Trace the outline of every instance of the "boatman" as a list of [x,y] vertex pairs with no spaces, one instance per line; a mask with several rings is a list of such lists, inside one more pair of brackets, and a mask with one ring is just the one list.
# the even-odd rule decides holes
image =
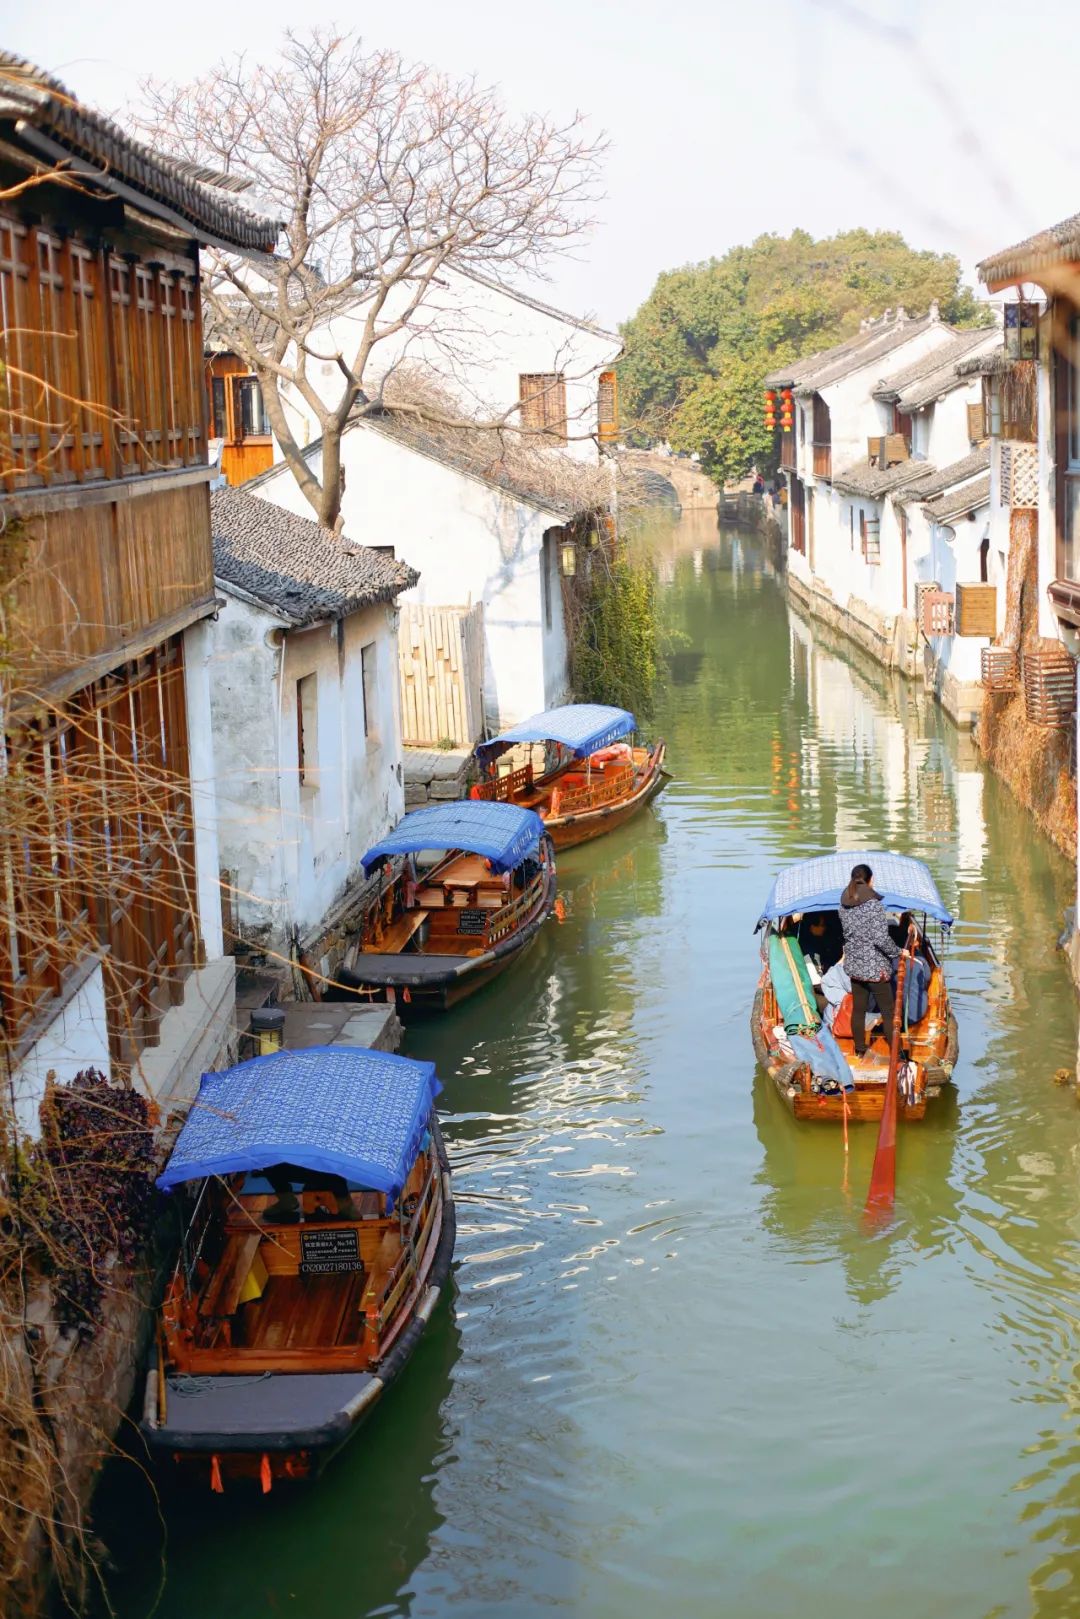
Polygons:
[[894,996],[891,979],[892,967],[902,953],[890,933],[886,913],[880,897],[872,888],[872,869],[863,862],[853,867],[849,883],[841,895],[840,919],[844,937],[844,964],[852,984],[852,1035],[855,1054],[862,1057],[866,1050],[865,1024],[869,998],[873,995],[882,1015],[886,1037],[890,1037],[893,1026]]

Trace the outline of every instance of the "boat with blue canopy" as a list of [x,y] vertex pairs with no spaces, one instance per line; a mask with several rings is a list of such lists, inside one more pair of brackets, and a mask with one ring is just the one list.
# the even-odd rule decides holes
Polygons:
[[152,1450],[216,1491],[235,1481],[257,1481],[265,1491],[278,1481],[311,1478],[346,1440],[403,1369],[449,1279],[456,1227],[449,1171],[434,1109],[440,1087],[433,1065],[363,1048],[327,1046],[277,1052],[205,1076],[157,1186],[182,1206],[181,1254],[166,1289],[153,1361],[148,1374],[141,1428]]
[[426,805],[407,814],[393,831],[363,856],[365,872],[378,878],[338,970],[339,989],[327,991],[396,1002],[398,1006],[445,1009],[478,990],[513,964],[533,940],[555,904],[555,855],[543,822],[535,812],[510,803],[467,800]]
[[[511,802],[540,814],[556,849],[571,847],[614,829],[642,809],[670,779],[663,768],[666,748],[662,739],[651,747],[637,747],[630,741],[637,728],[634,715],[625,709],[599,704],[569,704],[547,710],[476,746],[476,754],[482,778],[470,791],[475,800]],[[537,744],[545,748],[540,772],[536,773],[533,754]],[[499,763],[510,753],[510,768],[502,770]]]
[[944,941],[954,921],[926,864],[912,857],[883,850],[843,850],[793,863],[777,874],[756,927],[761,936],[762,968],[750,1021],[756,1057],[797,1119],[878,1121],[883,1113],[890,1058],[890,1034],[872,997],[863,1036],[864,1048],[856,1050],[858,1018],[845,965],[841,905],[856,866],[872,871],[872,896],[879,898],[889,916],[888,932],[897,950],[908,954],[900,1018],[903,1059],[898,1072],[898,1117],[910,1122],[924,1118],[927,1106],[951,1080],[958,1053],[958,1029],[949,1001],[942,961]]

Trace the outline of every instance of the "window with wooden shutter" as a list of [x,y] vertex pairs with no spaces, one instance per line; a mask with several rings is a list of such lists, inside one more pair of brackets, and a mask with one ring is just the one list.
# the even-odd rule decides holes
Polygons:
[[944,636],[954,635],[954,599],[952,594],[935,589],[925,589],[921,596],[922,631],[927,637]]
[[986,422],[985,409],[982,402],[967,404],[968,434],[970,443],[976,445],[982,442],[986,436]]
[[565,443],[567,438],[567,418],[565,381],[561,374],[521,374],[519,381],[520,416],[522,429],[530,432],[541,433],[557,442]]
[[615,442],[618,436],[618,398],[617,375],[615,371],[610,370],[600,373],[598,384],[598,439],[601,444],[609,444]]

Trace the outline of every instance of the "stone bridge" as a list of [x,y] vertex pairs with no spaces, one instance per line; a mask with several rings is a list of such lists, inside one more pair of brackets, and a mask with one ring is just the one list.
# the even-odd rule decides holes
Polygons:
[[716,510],[719,496],[717,485],[690,460],[644,451],[627,450],[620,453],[620,461],[629,470],[646,472],[666,479],[674,488],[680,504],[684,510],[707,509]]

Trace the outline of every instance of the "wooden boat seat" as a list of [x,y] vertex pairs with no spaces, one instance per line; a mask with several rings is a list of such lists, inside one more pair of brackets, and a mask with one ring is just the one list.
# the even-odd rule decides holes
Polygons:
[[250,1271],[262,1238],[259,1230],[229,1236],[220,1261],[212,1276],[199,1304],[200,1315],[223,1318],[233,1315],[238,1307],[240,1294]]
[[443,889],[437,886],[426,886],[417,893],[417,904],[423,908],[442,908],[445,902],[445,895]]
[[367,946],[368,950],[376,950],[380,953],[393,954],[402,953],[426,919],[423,910],[408,911],[398,917],[383,933],[377,945]]

